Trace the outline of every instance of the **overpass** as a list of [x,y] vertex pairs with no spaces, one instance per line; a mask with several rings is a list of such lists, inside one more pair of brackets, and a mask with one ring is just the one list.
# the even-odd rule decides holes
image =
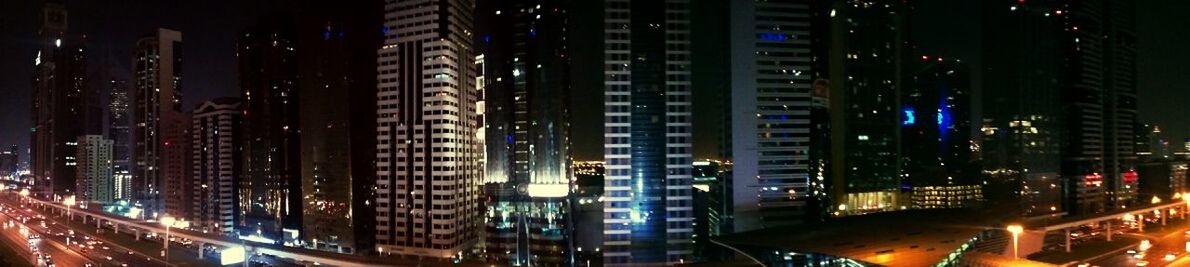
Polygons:
[[[169,228],[169,235],[191,240],[198,244],[200,259],[203,252],[203,247],[209,245],[227,248],[243,246],[248,253],[259,253],[301,261],[313,262],[337,266],[358,266],[362,267],[375,266],[388,266],[413,265],[413,263],[402,263],[393,258],[381,259],[300,248],[282,246],[274,244],[254,242],[246,240],[234,239],[224,236],[198,232],[190,230],[173,228]],[[164,235],[167,229],[155,221],[138,221],[91,210],[75,208],[68,208],[61,204],[30,197],[21,197],[26,201],[32,202],[42,208],[57,210],[62,213],[70,213],[72,218],[75,214],[81,215],[85,224],[93,220],[97,228],[103,228],[103,222],[111,223],[113,231],[119,233],[121,226],[136,232],[136,239],[140,239],[142,231]]]
[[[1061,218],[1043,219],[1023,224],[1025,235],[1033,235],[1040,234],[1042,238],[1047,233],[1053,231],[1064,231],[1065,251],[1071,252],[1071,230],[1086,225],[1096,225],[1105,224],[1106,234],[1106,241],[1112,241],[1113,233],[1113,222],[1123,219],[1131,214],[1138,225],[1140,232],[1144,230],[1145,216],[1157,216],[1164,226],[1168,217],[1176,216],[1185,219],[1190,207],[1190,199],[1184,201],[1180,199],[1175,199],[1167,203],[1158,203],[1125,209],[1093,214]],[[1032,252],[1022,252],[1021,255],[1027,255]],[[1039,248],[1041,244],[1037,246],[1029,246]],[[1044,240],[1034,240],[1040,242]],[[1028,246],[1023,244],[1022,247]]]

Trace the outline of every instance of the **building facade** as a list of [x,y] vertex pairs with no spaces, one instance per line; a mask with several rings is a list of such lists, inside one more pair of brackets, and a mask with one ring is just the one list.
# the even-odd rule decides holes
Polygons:
[[185,218],[192,213],[192,201],[193,197],[191,160],[191,114],[178,112],[165,116],[165,125],[162,129],[163,149],[162,157],[163,167],[162,171],[163,177],[163,192],[164,210],[166,214],[179,218]]
[[137,41],[133,61],[132,123],[132,161],[131,203],[141,207],[145,212],[146,218],[155,217],[165,212],[164,199],[166,168],[177,169],[177,166],[166,166],[176,162],[166,160],[165,134],[167,130],[188,127],[188,125],[172,125],[177,122],[176,117],[181,115],[183,79],[181,47],[182,37],[180,32],[167,29],[157,29],[154,33]]
[[127,80],[113,80],[108,81],[109,94],[108,117],[109,122],[107,138],[113,141],[112,153],[113,169],[113,178],[116,189],[114,193],[114,198],[128,200],[132,194],[129,187],[131,176],[131,153],[132,149],[131,140],[132,136],[131,127],[131,99]]
[[242,166],[242,153],[237,149],[241,136],[237,127],[241,121],[242,115],[238,99],[230,98],[220,98],[205,102],[194,109],[191,132],[192,181],[189,186],[192,193],[191,204],[191,213],[187,216],[195,229],[227,235],[235,235],[236,217],[240,215],[237,185],[242,182],[239,178]]
[[971,112],[972,108],[971,81],[968,67],[957,59],[935,56],[923,55],[918,62],[911,65],[911,79],[902,92],[901,99],[901,142],[903,146],[902,161],[902,189],[911,191],[910,202],[905,205],[912,208],[954,208],[975,206],[982,200],[981,177],[978,166],[972,157]]
[[[1046,193],[1022,189],[1029,184],[1061,184],[1061,210],[1073,214],[1086,214],[1127,207],[1137,202],[1135,140],[1136,109],[1134,7],[1132,2],[1106,1],[1081,1],[1070,3],[1031,1],[1027,2],[987,2],[984,15],[985,40],[994,40],[997,45],[985,46],[985,77],[1003,77],[985,81],[985,96],[984,153],[988,165],[985,171],[994,177],[1006,176],[1014,180],[1027,203],[1022,205],[1026,213],[1039,213],[1058,205],[1039,203],[1033,199],[1045,199]],[[1035,67],[1021,70],[1024,65]]]
[[318,32],[322,34],[303,34],[296,36],[299,101],[301,107],[300,124],[305,126],[301,132],[301,166],[303,215],[302,220],[303,240],[312,248],[347,253],[366,253],[374,249],[374,191],[374,161],[376,145],[375,131],[377,63],[375,49],[379,47],[383,38],[378,21],[382,19],[383,7],[381,1],[359,1],[345,2],[323,1],[302,1],[297,6],[296,24],[300,33]]
[[113,141],[101,135],[85,135],[78,138],[77,160],[76,197],[83,203],[100,204],[112,204],[115,200],[115,181],[113,175],[112,157]]
[[827,193],[816,189],[823,181],[810,179],[809,138],[811,98],[813,78],[813,57],[811,53],[811,15],[813,11],[811,3],[786,1],[753,2],[737,1],[731,7],[731,63],[730,140],[731,158],[733,165],[734,231],[739,232],[817,220],[821,213],[816,200]]
[[604,134],[605,185],[603,258],[605,266],[677,264],[692,257],[692,238],[694,217],[692,213],[692,182],[690,52],[690,2],[683,0],[652,1],[632,0],[605,0],[604,5],[604,103],[605,107]]
[[34,74],[32,78],[31,143],[31,168],[33,193],[44,196],[73,194],[76,186],[77,146],[78,137],[85,134],[84,129],[85,108],[88,104],[85,85],[87,55],[82,37],[68,34],[68,13],[61,3],[51,2],[46,4],[42,11],[42,21],[38,39],[38,54],[34,61]]
[[819,52],[826,60],[815,65],[824,69],[818,74],[829,84],[830,132],[830,166],[829,175],[831,210],[841,215],[858,214],[893,210],[899,207],[900,164],[899,97],[903,86],[902,67],[906,52],[905,37],[907,30],[905,19],[905,3],[898,1],[877,1],[858,3],[847,1],[825,1],[815,8],[814,19],[819,22],[816,31],[821,37],[811,37],[821,46]]
[[301,239],[302,209],[300,126],[297,53],[295,45],[295,30],[291,19],[284,15],[271,15],[263,18],[253,27],[241,34],[237,45],[237,53],[243,117],[240,126],[242,136],[239,146],[243,154],[239,189],[241,220],[236,228],[244,235],[261,237],[276,243],[296,246]]
[[11,180],[18,180],[18,166],[20,159],[20,155],[17,146],[13,145],[10,150],[0,152],[0,179]]
[[568,105],[570,55],[567,46],[569,1],[488,1],[477,1],[476,29],[479,34],[475,39],[477,53],[482,53],[476,70],[483,76],[480,80],[484,103],[485,137],[492,137],[485,141],[485,228],[484,245],[488,255],[510,265],[565,266],[572,264],[571,182]]
[[472,15],[474,4],[471,0],[444,0],[430,1],[399,0],[386,2],[385,41],[379,50],[376,173],[376,232],[377,250],[385,253],[415,255],[443,258],[455,257],[475,244],[481,223],[479,206],[482,172],[480,163],[482,146],[474,138],[481,125],[476,105],[479,97],[475,82]]

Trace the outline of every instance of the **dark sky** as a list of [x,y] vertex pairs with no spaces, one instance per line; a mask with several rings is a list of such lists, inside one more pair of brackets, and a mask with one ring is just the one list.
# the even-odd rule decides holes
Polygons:
[[[185,108],[189,109],[204,100],[220,96],[230,96],[238,93],[234,52],[235,34],[255,20],[255,14],[259,9],[253,1],[215,0],[211,1],[91,0],[66,0],[70,33],[86,35],[87,40],[90,73],[98,73],[103,65],[103,70],[119,77],[129,76],[132,49],[137,38],[151,33],[160,26],[181,31],[183,36]],[[6,147],[11,144],[18,144],[24,153],[29,140],[28,130],[30,126],[29,110],[33,61],[36,55],[38,20],[43,1],[31,0],[0,0],[0,72],[0,121],[0,144]]]
[[[127,76],[132,48],[137,37],[150,33],[158,26],[181,30],[184,39],[185,103],[188,109],[205,99],[238,94],[234,53],[235,34],[252,23],[268,1],[251,1],[214,0],[206,1],[96,0],[65,0],[69,10],[71,33],[86,35],[89,40],[90,67],[94,73],[101,66],[118,76]],[[1190,136],[1190,124],[1181,119],[1188,114],[1183,107],[1190,102],[1190,78],[1184,66],[1190,61],[1190,53],[1184,52],[1190,41],[1190,19],[1178,13],[1190,7],[1190,2],[1175,0],[1137,0],[1138,70],[1141,121],[1161,125],[1169,138],[1175,140]],[[28,142],[30,82],[36,49],[38,20],[42,0],[2,0],[0,4],[0,71],[0,124],[0,145],[18,144],[25,151]],[[599,37],[598,1],[576,0],[583,12],[575,12],[574,63],[583,65],[574,67],[573,122],[575,159],[601,159],[602,138],[600,125],[602,105],[600,90],[601,67],[598,54],[584,56],[577,51],[601,51],[598,44],[588,41]],[[918,7],[912,20],[912,36],[920,52],[958,57],[978,68],[979,35],[977,6],[967,1],[939,0],[914,0]]]

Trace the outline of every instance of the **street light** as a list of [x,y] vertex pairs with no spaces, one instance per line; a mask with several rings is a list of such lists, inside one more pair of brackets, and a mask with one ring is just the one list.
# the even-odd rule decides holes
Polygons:
[[69,220],[73,220],[71,209],[72,206],[76,204],[75,196],[71,195],[72,196],[67,196],[63,201],[63,203],[66,207],[69,219]]
[[[22,198],[23,201],[27,203],[28,201],[28,199],[27,199],[30,193],[28,189],[29,188],[23,188],[19,193],[19,194]],[[1186,200],[1188,201],[1189,204],[1190,202],[1190,200]]]
[[185,227],[189,224],[183,220],[179,220],[167,214],[161,219],[161,223],[165,226],[166,230],[164,240],[163,239],[164,246],[164,250],[163,255],[168,262],[168,255],[170,235],[170,227]]
[[1006,230],[1012,234],[1013,242],[1013,253],[1014,259],[1019,259],[1019,250],[1018,248],[1019,236],[1023,231],[1023,226],[1014,224],[1007,226]]

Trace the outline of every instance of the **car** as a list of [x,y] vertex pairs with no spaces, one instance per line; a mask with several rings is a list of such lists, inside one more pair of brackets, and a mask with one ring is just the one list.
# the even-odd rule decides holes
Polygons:
[[1172,253],[1168,253],[1162,258],[1166,261],[1172,261],[1176,259],[1178,257]]
[[1133,255],[1133,258],[1140,259],[1144,258],[1145,254],[1143,253],[1138,253]]
[[131,251],[127,251],[127,254],[130,255],[135,254]]
[[106,259],[110,261],[111,260],[112,260],[114,259],[110,256],[107,256]]
[[1125,253],[1130,254],[1135,254],[1138,252],[1135,250],[1130,250],[1132,249],[1126,251],[1128,252]]
[[1147,261],[1142,260],[1137,262],[1136,261],[1136,266],[1141,267],[1148,266],[1149,262]]

